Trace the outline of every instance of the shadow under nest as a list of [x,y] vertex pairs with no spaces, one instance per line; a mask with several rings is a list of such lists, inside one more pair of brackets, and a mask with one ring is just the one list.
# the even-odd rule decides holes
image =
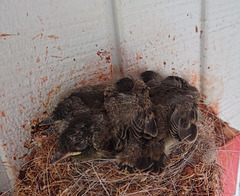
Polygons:
[[[119,171],[117,163],[113,160],[98,160],[83,162],[79,162],[70,158],[55,164],[49,163],[57,149],[57,137],[52,133],[47,137],[42,137],[38,135],[43,131],[39,129],[32,132],[32,138],[36,138],[37,146],[26,141],[25,146],[32,149],[32,153],[28,156],[29,161],[23,165],[15,185],[14,194],[17,195],[108,195],[218,195],[222,193],[221,175],[222,171],[221,167],[217,163],[217,150],[229,140],[235,136],[236,132],[225,123],[220,120],[211,110],[203,104],[200,104],[200,109],[201,119],[199,123],[199,132],[198,139],[190,146],[186,146],[181,143],[174,147],[169,166],[161,174],[157,174],[138,172],[131,174],[125,172]],[[184,153],[178,153],[178,149],[184,149]]]

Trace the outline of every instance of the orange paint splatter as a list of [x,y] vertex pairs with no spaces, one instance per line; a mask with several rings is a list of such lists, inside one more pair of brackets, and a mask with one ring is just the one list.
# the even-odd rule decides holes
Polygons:
[[131,31],[128,32],[132,35],[134,33]]
[[21,157],[18,157],[18,159],[23,159],[29,154],[25,154]]
[[109,55],[107,58],[106,56],[106,63],[111,63],[111,60]]
[[72,76],[74,74],[75,70],[70,70],[70,76]]
[[31,72],[30,70],[29,75],[32,75],[32,71]]
[[60,56],[50,56],[53,58],[63,58]]
[[40,61],[40,57],[38,56],[36,60],[37,63],[41,62]]
[[4,110],[3,112],[2,110],[1,115],[4,117],[6,117]]
[[40,22],[43,24],[43,21],[41,17],[39,16],[37,16]]
[[196,25],[195,28],[196,33],[198,33],[198,27]]
[[14,36],[19,35],[21,34],[19,33],[15,34],[0,34],[0,38],[2,38],[6,39],[6,37]]
[[2,131],[3,127],[2,124],[0,124],[0,128]]
[[37,39],[35,38],[40,37],[41,40],[43,36],[43,33],[41,33],[32,38],[32,40]]
[[141,60],[142,58],[137,52],[136,55],[136,60]]
[[46,50],[45,54],[46,54],[45,58],[45,62],[47,60],[48,50],[48,46],[46,46]]
[[172,40],[175,41],[176,36],[173,36]]
[[197,86],[198,77],[197,74],[194,74],[191,78],[191,83],[192,85]]
[[39,79],[43,80],[41,82],[41,86],[43,86],[43,85],[48,79],[48,77],[46,76],[42,78]]
[[83,78],[82,83],[83,86],[86,85],[86,78]]
[[55,92],[58,93],[60,91],[61,87],[61,85],[58,85],[56,88]]
[[50,99],[52,93],[56,91],[55,90],[51,90],[48,94],[47,102],[45,103],[44,104],[41,100],[40,102],[44,105],[43,106],[46,108],[49,103]]
[[113,65],[110,65],[110,74],[112,78],[114,73],[113,66]]
[[51,35],[47,36],[48,38],[53,39],[55,40],[59,38],[58,36],[54,35]]
[[25,124],[21,125],[22,128],[25,129],[26,125],[27,124]]
[[34,97],[30,96],[30,99],[32,103],[35,103],[34,99],[36,99]]
[[106,60],[106,63],[110,62],[110,51],[105,50],[101,49],[101,50],[97,52],[97,54],[100,58],[102,61],[105,57]]
[[26,108],[21,104],[18,105],[24,109]]
[[19,112],[22,116],[23,112],[20,108]]

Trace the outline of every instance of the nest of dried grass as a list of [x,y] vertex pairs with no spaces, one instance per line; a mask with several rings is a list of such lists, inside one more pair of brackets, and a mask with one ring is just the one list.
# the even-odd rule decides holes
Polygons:
[[222,193],[221,176],[222,171],[220,166],[216,163],[217,157],[217,149],[236,134],[228,125],[220,120],[212,111],[202,104],[200,108],[202,119],[199,124],[199,136],[196,142],[191,146],[184,146],[184,144],[179,144],[174,149],[185,149],[186,153],[172,153],[170,166],[161,174],[154,174],[137,172],[133,174],[129,174],[118,170],[118,166],[114,160],[99,160],[83,162],[78,162],[71,159],[70,158],[58,163],[50,165],[49,163],[57,148],[57,137],[53,133],[46,137],[41,136],[41,129],[33,130],[32,137],[38,145],[34,145],[29,142],[25,143],[26,147],[34,149],[28,158],[30,160],[22,167],[15,186],[14,194],[17,195],[107,195],[218,195]]

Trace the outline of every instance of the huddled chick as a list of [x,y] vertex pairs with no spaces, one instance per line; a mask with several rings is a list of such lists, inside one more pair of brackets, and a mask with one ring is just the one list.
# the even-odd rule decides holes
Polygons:
[[100,158],[116,158],[119,164],[121,169],[126,169],[132,173],[136,168],[143,171],[162,172],[168,164],[172,146],[178,142],[183,142],[187,144],[191,144],[197,139],[198,131],[197,129],[199,93],[195,87],[190,85],[187,81],[177,76],[170,76],[164,79],[157,73],[153,71],[146,71],[140,74],[140,79],[136,80],[129,78],[123,78],[113,84],[82,87],[58,104],[50,118],[39,125],[53,124],[55,129],[60,133],[58,150],[51,162],[52,163],[69,156],[78,155],[79,160],[88,160]]

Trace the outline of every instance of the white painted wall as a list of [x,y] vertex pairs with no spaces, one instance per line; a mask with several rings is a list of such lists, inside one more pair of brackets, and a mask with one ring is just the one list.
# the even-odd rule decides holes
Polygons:
[[[62,0],[55,1],[45,0],[27,0],[23,1],[11,0],[1,0],[0,5],[0,103],[0,155],[10,180],[15,178],[20,165],[24,160],[20,159],[28,152],[23,146],[24,141],[29,137],[30,125],[35,124],[40,119],[44,117],[43,112],[47,110],[50,112],[67,90],[80,86],[85,83],[93,83],[109,79],[111,76],[112,65],[111,61],[112,53],[115,43],[113,28],[111,1],[103,0],[72,0],[68,1]],[[0,189],[4,188],[0,184]]]
[[93,83],[110,79],[112,75],[112,70],[119,70],[126,75],[130,72],[139,72],[146,69],[153,69],[165,75],[176,74],[184,77],[199,87],[203,94],[207,96],[207,102],[212,105],[218,106],[219,115],[233,126],[240,129],[239,103],[240,99],[240,90],[238,86],[240,69],[239,55],[240,37],[240,1],[236,0],[227,1],[221,0],[172,0],[168,1],[158,0],[74,0],[67,1],[38,0],[33,1],[1,0],[0,5],[0,125],[0,155],[9,178],[13,179],[22,161],[21,157],[28,152],[23,146],[23,142],[29,137],[29,126],[45,116],[44,111],[50,112],[67,90],[80,86],[85,83]]

